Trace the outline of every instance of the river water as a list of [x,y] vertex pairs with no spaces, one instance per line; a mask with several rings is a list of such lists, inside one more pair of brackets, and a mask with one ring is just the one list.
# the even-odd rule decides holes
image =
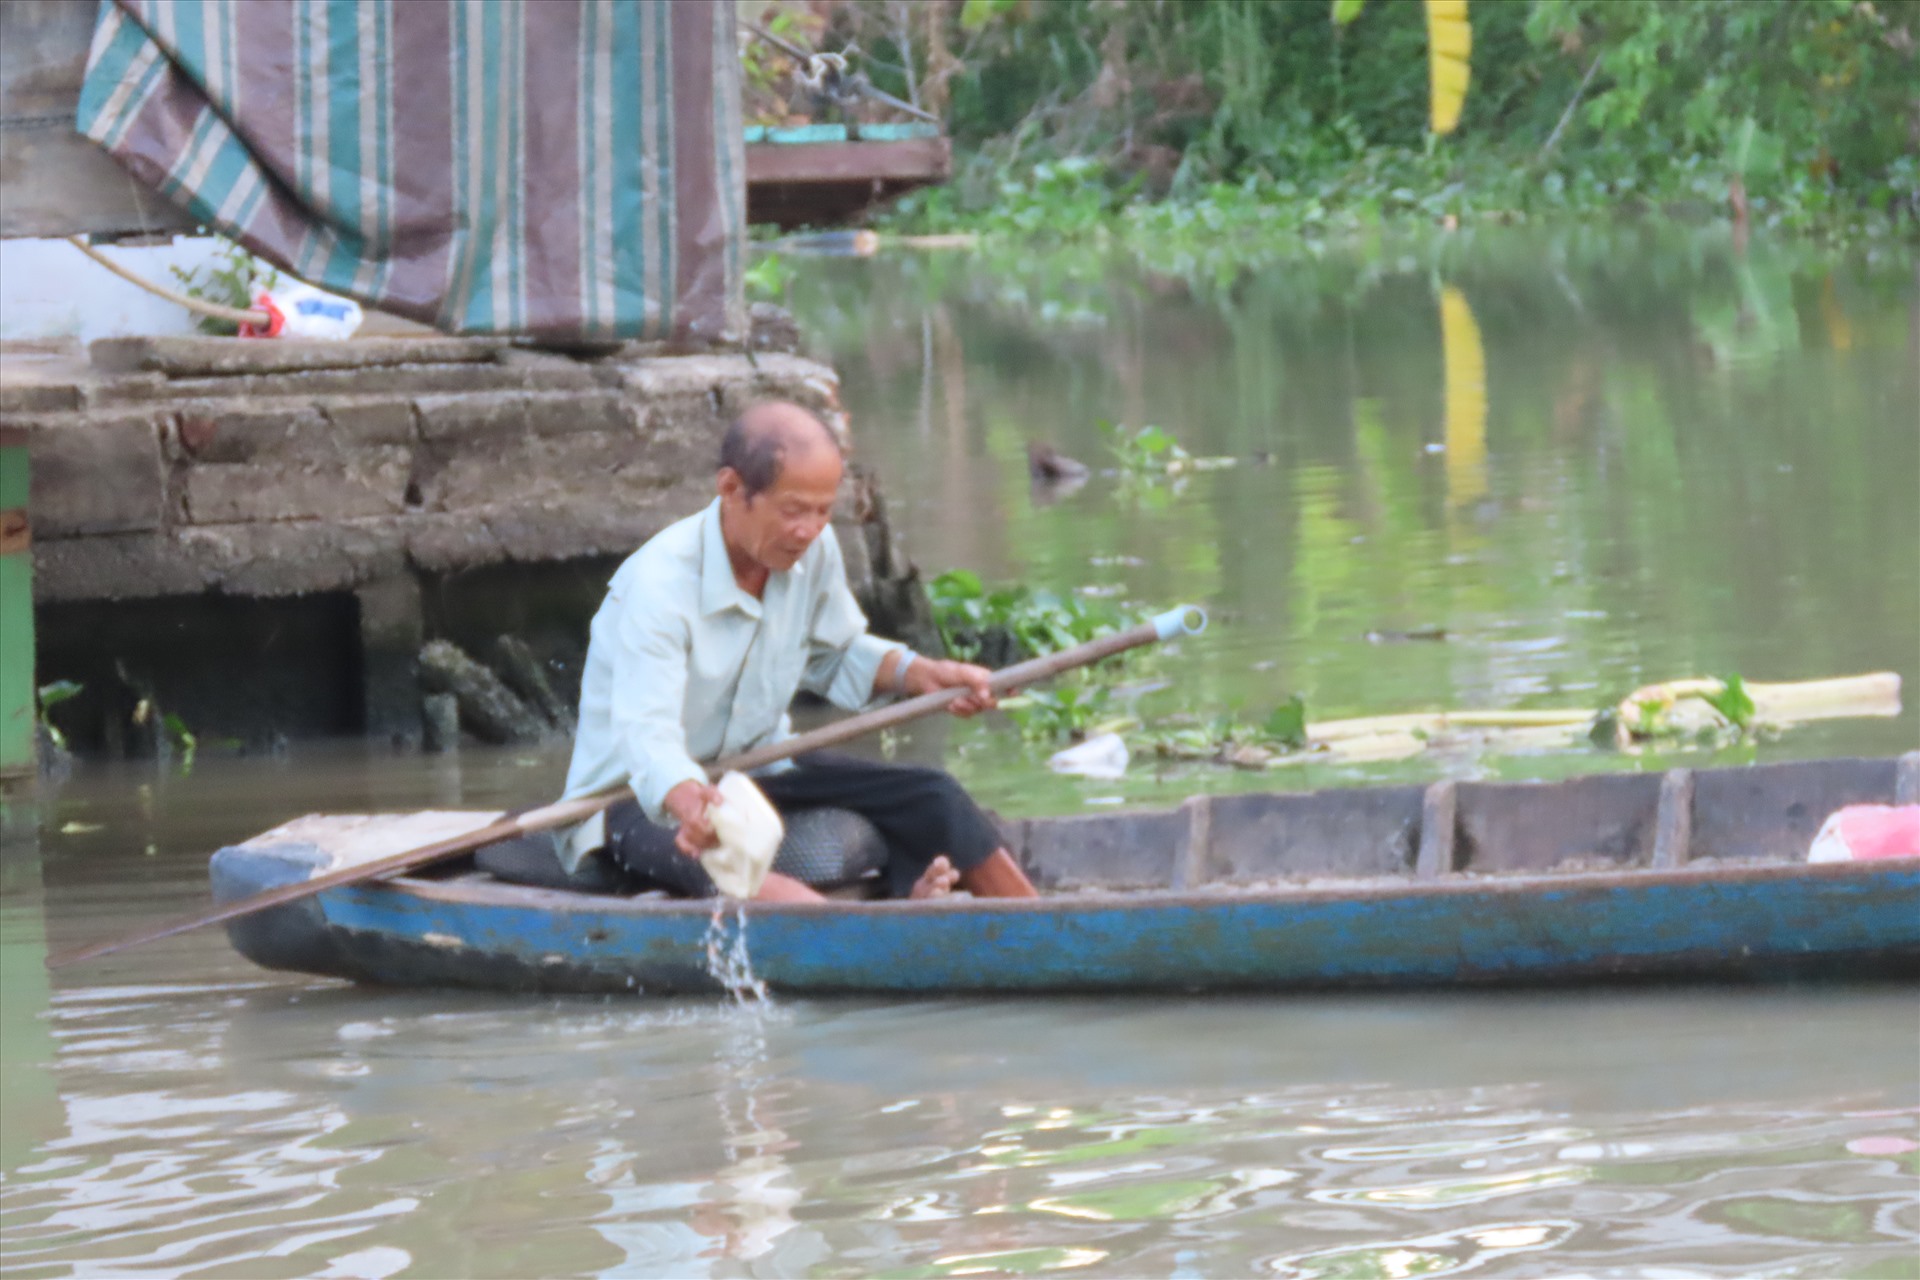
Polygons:
[[[563,752],[470,750],[451,758],[397,757],[359,743],[325,743],[271,757],[83,765],[47,798],[40,840],[0,857],[0,1269],[10,1276],[1105,1275],[1433,1276],[1920,1276],[1920,1014],[1910,988],[1681,989],[1355,997],[913,1002],[566,1000],[360,990],[256,970],[204,933],[48,976],[43,955],[202,902],[206,851],[306,811],[527,804],[559,785]],[[842,371],[861,446],[919,563],[1147,606],[1195,600],[1217,625],[1155,668],[1168,685],[1134,704],[1145,720],[1231,707],[1254,717],[1296,693],[1316,717],[1446,706],[1596,706],[1648,680],[1737,670],[1753,681],[1920,667],[1920,284],[1911,253],[1817,253],[1633,235],[1509,236],[1296,255],[1245,274],[1173,258],[1140,272],[1061,254],[1027,263],[940,258],[804,264],[792,301]],[[992,805],[1037,814],[1214,789],[1450,776],[1517,776],[1912,749],[1920,728],[1912,708],[1891,719],[1831,721],[1757,744],[1629,757],[1593,748],[1459,749],[1400,761],[1259,773],[1140,765],[1118,783],[1061,778],[1006,723],[929,728],[886,749],[947,761]],[[1036,438],[1103,469],[1099,420],[1167,428],[1194,454],[1239,460],[1176,485],[1102,475],[1068,496],[1030,492],[1023,451]]]

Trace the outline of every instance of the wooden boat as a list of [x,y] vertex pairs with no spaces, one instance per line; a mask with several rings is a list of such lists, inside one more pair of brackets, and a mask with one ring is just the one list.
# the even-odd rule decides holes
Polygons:
[[[467,864],[380,884],[333,890],[229,924],[235,947],[263,965],[366,982],[564,992],[712,993],[723,986],[708,965],[714,927],[728,949],[741,931],[753,973],[775,991],[917,993],[1285,989],[1544,983],[1594,980],[1920,977],[1920,858],[1808,865],[1806,851],[1825,817],[1843,805],[1920,799],[1920,751],[1895,759],[1841,759],[1710,770],[1591,775],[1557,783],[1450,782],[1303,793],[1197,797],[1173,809],[1011,821],[1006,837],[1043,892],[1040,900],[842,901],[784,907],[585,894],[502,884]],[[211,874],[222,901],[484,823],[491,813],[430,813],[400,816],[304,818],[214,855]]]

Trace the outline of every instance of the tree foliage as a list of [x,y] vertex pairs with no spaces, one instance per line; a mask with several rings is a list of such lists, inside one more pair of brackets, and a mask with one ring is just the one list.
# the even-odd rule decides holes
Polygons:
[[1920,6],[1905,0],[1878,4],[1833,0],[1534,0],[1525,27],[1533,44],[1597,58],[1600,79],[1580,111],[1589,136],[1669,146],[1683,153],[1733,153],[1750,176],[1773,179],[1791,166],[1824,171],[1851,180],[1873,178],[1920,145],[1920,71],[1913,47],[1920,32]]
[[[1421,0],[1373,0],[1342,24],[1325,4],[1235,0],[952,0],[920,6],[915,72],[875,61],[868,69],[884,87],[936,86],[963,162],[964,201],[991,204],[1005,175],[1068,156],[1097,160],[1116,183],[1135,182],[1142,194],[1189,193],[1218,182],[1316,182],[1388,156],[1428,156],[1428,26]],[[1920,205],[1920,0],[1511,0],[1471,5],[1473,81],[1457,135],[1438,144],[1441,163],[1488,160],[1571,184],[1588,175],[1603,190],[1631,198],[1672,190],[1681,176],[1708,169],[1720,185],[1736,174],[1754,197],[1817,210],[1834,201],[1883,209]],[[830,10],[820,39],[877,48],[897,5],[853,0]]]

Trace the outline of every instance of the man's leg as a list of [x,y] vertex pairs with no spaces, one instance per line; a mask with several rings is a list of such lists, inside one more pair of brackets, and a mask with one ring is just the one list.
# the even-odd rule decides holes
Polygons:
[[1037,890],[1006,848],[997,848],[988,859],[960,877],[961,886],[978,897],[1038,897]]
[[753,901],[768,902],[817,902],[826,900],[823,894],[801,881],[777,872],[768,871]]
[[[674,832],[648,820],[636,802],[628,800],[609,808],[606,819],[607,855],[628,872],[683,898],[719,897],[719,890],[700,862],[681,853],[675,843]],[[823,900],[823,896],[807,885],[778,873],[768,872],[755,901],[790,902]]]
[[879,762],[825,752],[799,757],[795,768],[755,779],[769,799],[782,812],[819,807],[847,808],[869,819],[886,840],[890,855],[886,872],[890,897],[937,896],[957,884],[982,897],[1033,897],[1036,891],[1002,843],[992,823],[951,776],[938,769]]

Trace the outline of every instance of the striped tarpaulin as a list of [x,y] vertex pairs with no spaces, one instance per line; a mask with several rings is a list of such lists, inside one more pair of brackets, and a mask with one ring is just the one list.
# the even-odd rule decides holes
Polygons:
[[598,338],[738,335],[743,328],[744,169],[732,0],[102,0],[76,123],[143,182],[185,205],[193,217],[308,282],[453,332]]

